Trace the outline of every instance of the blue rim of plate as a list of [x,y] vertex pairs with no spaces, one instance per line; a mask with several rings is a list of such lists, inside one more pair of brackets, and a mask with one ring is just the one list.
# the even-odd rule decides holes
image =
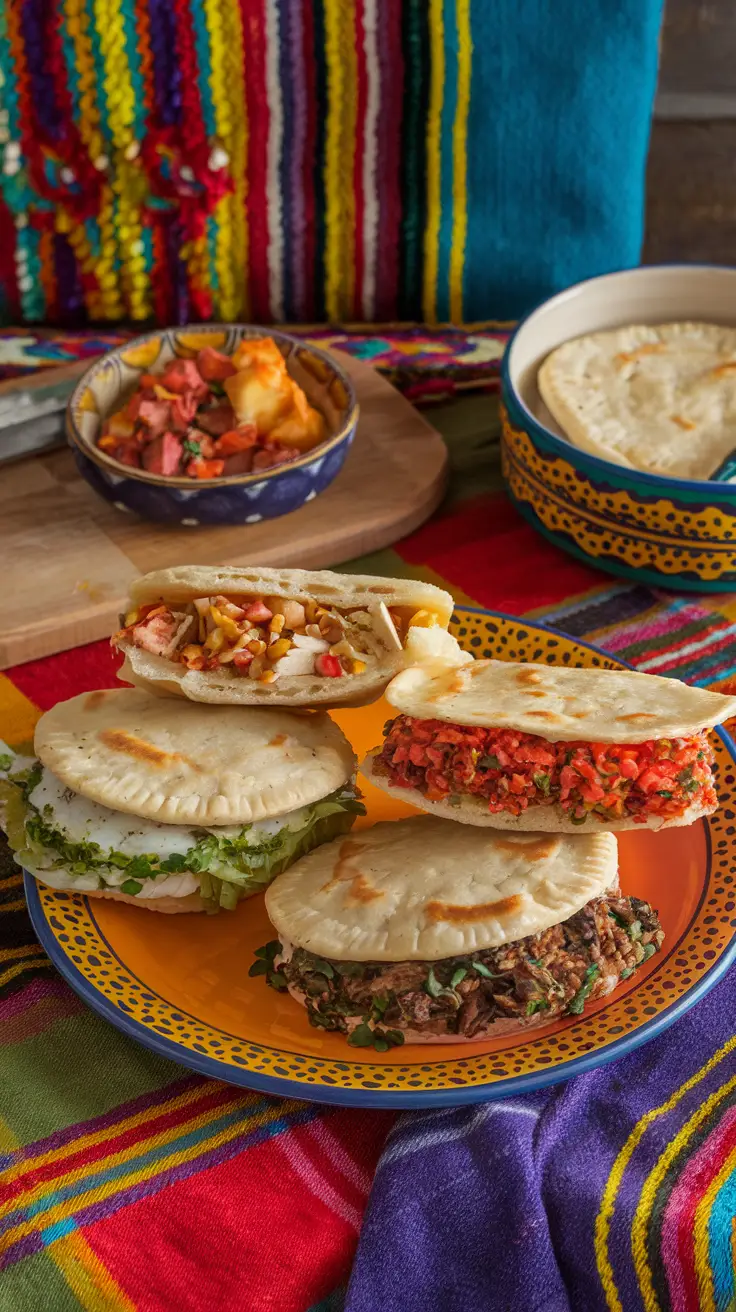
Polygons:
[[[239,1087],[276,1096],[331,1105],[374,1109],[419,1110],[473,1104],[528,1093],[571,1079],[623,1057],[659,1035],[695,1005],[721,980],[736,960],[736,930],[719,958],[683,996],[631,1033],[587,1054],[530,1074],[514,1076],[490,1084],[440,1090],[404,1092],[378,1091],[319,1086],[319,1097],[314,1087],[297,1081],[236,1069],[230,1064],[202,1056],[180,1044],[152,1033],[145,1025],[130,1019],[92,985],[70,960],[51,931],[43,911],[35,878],[24,870],[24,887],[30,919],[36,936],[60,975],[87,1005],[125,1035],[160,1056],[197,1073]],[[570,641],[606,659],[614,659],[622,668],[634,668],[596,646],[545,623],[480,607],[461,607],[464,612],[515,623]],[[707,822],[703,819],[706,837],[707,868],[696,914],[706,893],[711,869],[711,845]],[[736,767],[736,741],[721,727],[716,729]],[[676,950],[689,925],[667,954]]]

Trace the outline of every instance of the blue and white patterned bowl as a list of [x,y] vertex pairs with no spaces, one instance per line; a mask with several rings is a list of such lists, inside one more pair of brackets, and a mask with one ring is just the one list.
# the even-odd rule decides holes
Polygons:
[[[251,524],[289,513],[324,491],[340,471],[356,432],[359,409],[352,383],[344,370],[329,354],[279,331],[235,324],[214,324],[156,331],[137,338],[101,357],[82,377],[68,404],[66,424],[67,437],[80,473],[100,495],[119,508],[153,521],[185,525]],[[292,462],[261,471],[198,482],[187,477],[172,478],[124,466],[96,446],[104,420],[122,406],[141,375],[177,357],[192,358],[206,344],[231,355],[243,339],[267,335],[273,337],[282,352],[290,374],[301,385],[309,401],[324,414],[329,435],[323,443]]]

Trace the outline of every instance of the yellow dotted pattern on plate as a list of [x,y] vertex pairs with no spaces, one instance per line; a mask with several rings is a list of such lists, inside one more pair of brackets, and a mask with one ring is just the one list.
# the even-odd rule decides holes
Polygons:
[[567,533],[585,553],[595,558],[614,557],[631,567],[655,569],[672,575],[691,570],[708,581],[733,572],[736,546],[736,519],[717,507],[692,507],[666,499],[637,499],[635,492],[597,489],[575,466],[561,458],[544,458],[527,433],[512,424],[504,411],[502,454],[504,475],[515,498],[528,504],[549,531]]
[[[736,766],[720,739],[713,738],[721,808],[708,822],[713,852],[711,878],[697,918],[674,952],[646,977],[635,992],[612,1001],[599,1012],[560,1024],[554,1032],[537,1034],[515,1048],[449,1060],[399,1065],[363,1060],[345,1045],[345,1061],[284,1052],[230,1036],[186,1015],[145,988],[110,951],[98,931],[85,898],[38,886],[42,910],[59,944],[88,982],[130,1019],[191,1052],[234,1068],[312,1086],[408,1093],[485,1085],[563,1065],[631,1034],[685,995],[712,967],[731,942],[736,926],[736,869],[733,862],[736,828]],[[450,626],[464,647],[476,656],[580,667],[622,668],[615,660],[562,637],[518,621],[458,609]]]

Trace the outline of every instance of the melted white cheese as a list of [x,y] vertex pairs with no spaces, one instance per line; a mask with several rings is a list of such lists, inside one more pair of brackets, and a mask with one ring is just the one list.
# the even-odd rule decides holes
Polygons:
[[[88,875],[73,875],[64,869],[45,869],[40,866],[30,871],[39,881],[53,888],[80,892],[103,891],[107,887],[113,891],[126,881],[126,874],[112,868],[98,872],[102,878],[102,884],[97,873]],[[141,881],[141,889],[135,896],[143,900],[166,896],[183,897],[199,890],[199,878],[186,872],[155,877]]]
[[[105,851],[114,850],[130,856],[156,854],[162,859],[174,854],[185,854],[197,843],[197,833],[191,827],[160,823],[119,812],[89,800],[67,788],[50,770],[44,768],[41,780],[29,797],[31,804],[42,814],[47,806],[51,811],[43,816],[72,842],[95,842]],[[285,827],[298,828],[305,823],[307,811],[305,807],[280,817],[253,823],[248,829],[246,835],[249,845],[258,845],[266,837],[273,836]],[[212,827],[208,831],[225,838],[235,838],[242,834],[243,826]]]

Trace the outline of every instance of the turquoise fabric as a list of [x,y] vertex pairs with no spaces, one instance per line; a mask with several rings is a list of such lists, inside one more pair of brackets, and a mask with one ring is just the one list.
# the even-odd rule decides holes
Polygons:
[[474,45],[468,133],[468,225],[464,291],[466,319],[515,318],[549,295],[581,279],[638,264],[642,244],[646,160],[656,82],[662,0],[471,0]]

